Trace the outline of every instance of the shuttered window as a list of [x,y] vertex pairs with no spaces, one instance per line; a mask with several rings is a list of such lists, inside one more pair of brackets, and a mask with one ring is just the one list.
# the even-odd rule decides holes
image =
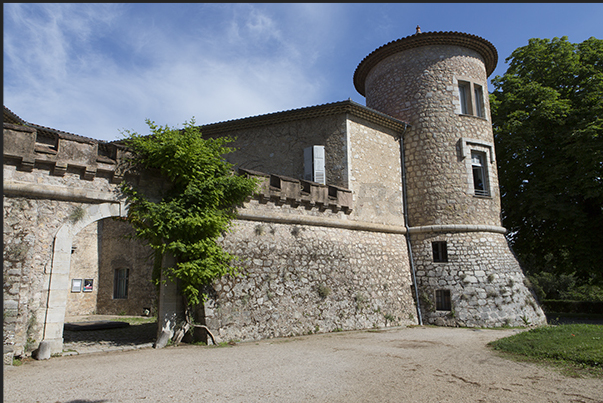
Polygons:
[[304,149],[304,179],[322,184],[326,184],[325,157],[325,151],[324,146],[315,145]]

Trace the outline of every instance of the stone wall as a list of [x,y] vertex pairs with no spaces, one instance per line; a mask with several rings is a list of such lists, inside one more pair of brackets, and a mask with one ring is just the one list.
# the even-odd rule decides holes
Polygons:
[[[366,93],[367,106],[407,122],[412,126],[404,135],[404,144],[409,234],[413,251],[421,303],[427,322],[443,325],[486,326],[545,324],[544,314],[526,286],[520,266],[506,243],[500,217],[501,208],[490,114],[485,57],[496,55],[496,50],[480,38],[457,33],[417,34],[386,45],[369,55],[358,68],[356,79],[365,80],[356,86]],[[485,175],[489,191],[486,195],[475,191],[471,156],[472,150],[485,155]],[[435,240],[447,242],[449,262],[434,263],[431,242]],[[439,312],[435,308],[435,290],[451,293],[453,309]],[[459,83],[467,84],[468,110],[462,113]],[[481,99],[484,113],[478,115],[476,106]],[[493,70],[496,61],[488,59],[488,69]],[[480,88],[483,93],[479,96],[473,91]]]
[[[403,234],[303,224],[303,216],[312,216],[301,210],[296,215],[301,223],[285,223],[248,220],[237,220],[234,229],[223,241],[225,248],[243,258],[240,276],[223,278],[214,284],[214,292],[205,309],[206,321],[211,330],[215,329],[220,340],[249,340],[343,330],[362,329],[392,325],[417,324],[416,310],[411,290],[411,280],[405,240]],[[242,211],[247,215],[265,216],[266,211],[259,202],[251,200]],[[322,215],[336,219],[336,214],[323,211]],[[280,208],[263,206],[273,211]]]
[[[503,234],[488,232],[471,232],[467,233],[421,233],[412,235],[412,247],[422,312],[425,323],[439,325],[481,327],[541,325],[546,323],[546,318],[527,285],[525,276],[511,251]],[[452,310],[436,310],[435,297],[435,290],[450,290],[452,306]],[[435,241],[443,241],[447,243],[448,262],[434,262],[431,243]]]
[[348,121],[350,182],[349,188],[354,192],[354,216],[363,221],[393,225],[404,226],[404,216],[402,200],[402,186],[400,144],[398,138],[401,134],[378,126],[356,117],[350,116]]
[[[411,127],[404,139],[408,197],[409,226],[452,224],[467,224],[500,225],[500,197],[497,178],[489,106],[486,71],[482,58],[477,52],[457,46],[433,46],[409,49],[388,57],[372,69],[366,80],[368,106],[410,123]],[[475,142],[488,149],[490,182],[490,197],[477,197],[473,196],[471,171],[467,169],[467,151]],[[458,114],[459,95],[457,86],[460,78],[482,86],[484,91],[485,118]]]
[[46,304],[48,293],[48,277],[51,270],[52,249],[54,235],[58,230],[81,205],[77,203],[50,200],[4,197],[3,216],[4,227],[3,272],[4,300],[4,348],[18,356],[33,351],[42,339]]
[[348,186],[346,155],[346,118],[344,114],[338,115],[303,119],[295,121],[265,125],[259,127],[240,130],[233,130],[219,133],[218,136],[228,135],[236,140],[228,145],[237,148],[237,151],[226,155],[226,159],[238,168],[242,168],[300,179],[304,179],[304,148],[318,144],[325,146],[325,157],[326,179],[328,184],[344,187]]
[[[79,228],[78,222],[86,222],[91,218],[86,215],[102,203],[115,202],[119,205],[119,183],[125,178],[116,165],[118,157],[123,154],[117,146],[102,145],[95,140],[49,129],[4,123],[3,142],[3,221],[4,257],[3,276],[4,298],[4,362],[10,362],[13,356],[23,356],[34,351],[45,336],[45,324],[52,323],[52,329],[46,328],[47,333],[62,333],[63,315],[75,315],[94,312],[98,287],[98,257],[97,224],[93,222],[73,237],[73,244],[69,245],[71,266],[63,273],[53,273],[53,249],[62,239],[56,238],[60,230],[66,228]],[[91,293],[70,293],[71,278],[94,279],[94,287]],[[54,306],[49,306],[50,290],[63,280],[66,288],[54,289]],[[138,181],[137,177],[130,175],[129,180]],[[157,188],[157,181],[150,180],[153,186]],[[146,183],[144,177],[139,183]]]
[[[71,259],[71,265],[69,277],[70,281],[76,279],[81,281],[81,289],[77,292],[71,290],[68,296],[65,315],[70,316],[87,315],[96,313],[97,296],[99,288],[98,273],[99,275],[99,259],[98,222],[90,224],[78,233],[73,243]],[[84,288],[84,280],[92,280],[92,290],[89,291]]]
[[[146,314],[145,310],[149,310],[149,315],[157,314],[157,287],[152,283],[153,251],[150,247],[145,247],[141,242],[131,238],[133,230],[129,223],[114,219],[106,219],[99,222],[99,231],[100,237],[98,241],[100,245],[99,258],[100,262],[98,296],[96,307],[96,314],[117,315],[122,314],[139,316]],[[115,269],[129,269],[128,288],[128,295],[126,299],[114,299],[114,275]]]

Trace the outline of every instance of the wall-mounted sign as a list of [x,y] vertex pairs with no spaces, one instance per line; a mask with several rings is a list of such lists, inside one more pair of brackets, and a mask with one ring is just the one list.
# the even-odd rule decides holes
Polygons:
[[86,292],[92,292],[93,290],[93,279],[85,279],[84,282],[84,286],[83,291]]
[[82,279],[72,279],[71,293],[72,292],[81,292],[82,288]]

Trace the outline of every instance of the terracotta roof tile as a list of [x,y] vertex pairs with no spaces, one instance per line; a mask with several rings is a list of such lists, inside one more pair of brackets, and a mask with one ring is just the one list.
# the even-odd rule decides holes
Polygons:
[[458,32],[441,32],[429,32],[417,33],[388,43],[376,49],[362,60],[359,64],[354,74],[354,84],[357,91],[364,96],[365,94],[365,81],[370,71],[374,66],[387,57],[394,54],[405,50],[424,46],[439,45],[462,46],[473,50],[479,53],[484,59],[487,77],[495,70],[498,60],[498,54],[496,48],[488,41],[478,36],[470,34]]

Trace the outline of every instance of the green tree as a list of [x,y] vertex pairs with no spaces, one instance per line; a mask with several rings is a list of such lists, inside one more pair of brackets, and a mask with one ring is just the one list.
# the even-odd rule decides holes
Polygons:
[[[255,191],[257,185],[254,179],[234,174],[231,165],[223,159],[223,155],[235,150],[225,146],[233,140],[229,138],[203,139],[199,128],[194,126],[194,120],[185,123],[182,130],[159,126],[147,119],[151,134],[146,136],[126,130],[123,142],[133,154],[128,164],[133,168],[157,170],[168,184],[167,189],[159,200],[154,200],[142,190],[126,183],[121,186],[129,204],[127,219],[135,230],[135,237],[148,242],[155,252],[153,280],[159,285],[162,273],[168,279],[179,282],[186,309],[186,332],[192,325],[192,309],[206,298],[202,290],[214,280],[227,274],[236,274],[236,267],[232,264],[236,257],[224,250],[218,241],[229,229],[232,221],[236,216],[236,207]],[[162,267],[163,257],[167,254],[173,255],[175,263],[172,267]]]
[[582,283],[603,281],[603,41],[592,37],[578,44],[568,42],[567,37],[548,39],[530,39],[527,46],[518,48],[506,60],[509,66],[505,74],[491,80],[495,89],[490,97],[502,203],[503,223],[510,231],[509,241],[528,272],[536,273],[541,272],[575,274]]

